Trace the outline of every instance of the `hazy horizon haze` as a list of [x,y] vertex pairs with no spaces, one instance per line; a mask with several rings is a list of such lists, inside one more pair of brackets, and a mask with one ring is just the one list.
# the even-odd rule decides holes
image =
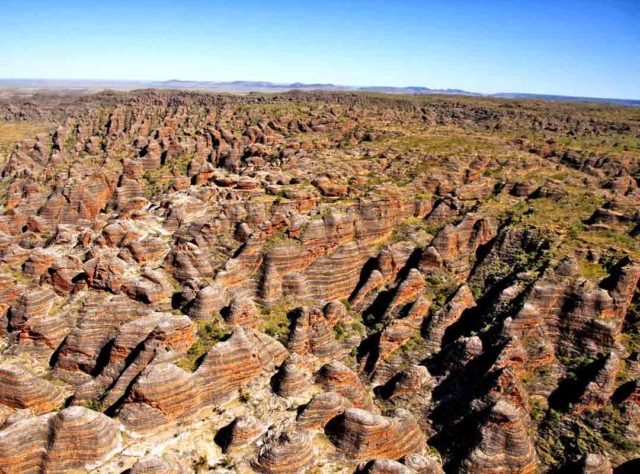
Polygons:
[[340,2],[328,0],[319,4],[299,1],[186,1],[179,4],[162,0],[131,2],[117,0],[107,3],[87,2],[79,7],[56,1],[28,0],[3,4],[0,22],[0,78],[164,81],[172,79],[200,81],[268,81],[276,83],[329,83],[353,86],[424,86],[437,89],[459,89],[483,93],[511,92],[635,99],[640,98],[640,9],[634,0],[552,2],[494,1],[362,1]]

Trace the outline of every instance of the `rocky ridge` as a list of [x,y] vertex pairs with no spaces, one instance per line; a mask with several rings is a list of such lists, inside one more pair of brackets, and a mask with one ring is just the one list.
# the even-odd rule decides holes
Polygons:
[[[235,97],[188,93],[147,91],[72,100],[54,108],[20,103],[2,106],[6,120],[48,119],[58,123],[51,133],[22,139],[2,162],[0,197],[0,453],[0,472],[315,472],[541,472],[564,468],[609,469],[640,458],[639,343],[640,213],[638,126],[626,109],[588,105],[542,105],[474,99],[378,97],[355,94],[295,94]],[[632,144],[606,153],[589,148],[592,138]],[[585,146],[573,148],[567,136]]]

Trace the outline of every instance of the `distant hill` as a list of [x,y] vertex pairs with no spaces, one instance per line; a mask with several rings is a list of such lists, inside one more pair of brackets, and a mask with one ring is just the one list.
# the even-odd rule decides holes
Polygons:
[[166,81],[144,83],[150,87],[159,88],[182,89],[186,88],[190,89],[221,90],[233,92],[239,91],[246,92],[254,91],[265,92],[280,92],[294,90],[317,90],[340,91],[354,91],[399,94],[444,94],[467,95],[480,95],[459,89],[435,89],[419,86],[400,87],[386,86],[368,86],[364,87],[339,85],[328,83],[303,83],[299,82],[282,84],[263,81],[240,81],[220,82],[202,81],[204,82],[173,80]]
[[587,102],[594,102],[607,103],[617,105],[636,106],[636,107],[640,106],[640,100],[624,99],[602,98],[570,96],[542,94],[519,93],[499,93],[495,94],[492,94],[491,97],[511,99],[528,99],[552,101],[564,101]]
[[108,89],[121,91],[147,88],[189,90],[236,93],[243,94],[253,92],[283,92],[292,90],[313,91],[311,90],[371,92],[394,94],[442,94],[487,97],[510,99],[526,99],[552,101],[560,101],[593,102],[640,107],[640,100],[582,97],[525,93],[511,93],[483,94],[457,89],[434,89],[422,86],[395,87],[391,86],[367,86],[363,87],[339,85],[328,83],[276,83],[264,81],[189,81],[174,79],[163,81],[87,80],[71,79],[67,80],[57,79],[0,79],[0,91],[12,90],[20,93],[51,92],[55,93],[64,92],[87,93]]

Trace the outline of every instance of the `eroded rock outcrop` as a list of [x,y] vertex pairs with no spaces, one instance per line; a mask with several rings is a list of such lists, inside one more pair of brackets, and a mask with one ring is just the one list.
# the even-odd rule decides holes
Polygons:
[[443,308],[429,318],[426,322],[426,340],[429,347],[434,352],[440,349],[447,328],[459,319],[464,311],[476,305],[470,288],[466,285],[462,285],[451,298]]
[[302,432],[297,432],[293,433],[284,433],[264,446],[253,466],[257,471],[269,474],[291,474],[300,472],[314,463],[314,451],[310,435]]
[[333,328],[335,322],[327,318],[320,309],[314,308],[310,310],[306,308],[300,308],[294,316],[293,328],[291,332],[287,346],[290,351],[303,355],[310,354],[321,357],[326,357],[336,352],[337,348]]
[[42,472],[63,473],[73,469],[88,468],[98,465],[118,449],[120,441],[120,433],[116,422],[104,415],[81,407],[70,407],[56,414],[48,414],[19,421],[0,431],[0,465],[9,472]]
[[313,397],[310,401],[299,414],[297,418],[298,426],[307,430],[318,430],[323,429],[328,422],[335,417],[343,413],[348,409],[352,407],[352,403],[346,398],[335,392],[323,392]]
[[267,430],[268,426],[264,423],[251,416],[242,416],[234,420],[221,434],[220,444],[222,444],[225,452],[241,449],[253,443],[261,437]]
[[65,398],[64,392],[60,387],[53,384],[30,373],[21,366],[5,364],[0,366],[0,403],[9,407],[17,409],[28,409],[37,414],[49,412],[57,409],[63,402]]
[[460,472],[477,473],[491,472],[520,473],[533,473],[537,471],[538,461],[534,446],[528,435],[525,417],[518,408],[506,401],[500,400],[492,407],[481,425],[476,444],[459,466]]
[[341,453],[350,458],[359,460],[374,459],[399,459],[410,453],[419,452],[424,449],[425,438],[412,415],[408,411],[399,409],[390,418],[374,414],[358,408],[352,408],[335,418],[327,425],[325,429],[331,441]]
[[295,354],[291,354],[274,377],[273,383],[276,393],[283,397],[289,397],[298,396],[304,393],[305,389],[308,388],[311,382],[311,374],[305,366],[304,361]]
[[317,377],[316,382],[323,386],[326,391],[331,391],[335,392],[349,400],[356,408],[361,408],[367,410],[375,410],[371,397],[363,383],[356,373],[343,364],[338,362],[333,362],[323,366],[320,370]]
[[239,390],[262,373],[267,372],[283,362],[287,355],[287,351],[280,343],[265,335],[248,328],[240,327],[235,329],[227,341],[218,343],[211,348],[196,371],[189,373],[170,363],[152,365],[144,371],[131,388],[128,396],[118,416],[128,428],[138,431],[150,430],[174,420],[189,416],[206,406],[219,405],[239,396]]
[[161,473],[172,474],[187,474],[190,470],[181,463],[156,457],[147,457],[135,463],[135,464],[128,472],[128,474],[157,474]]
[[[44,127],[41,132],[5,147],[0,202],[0,470],[11,472],[59,472],[80,471],[183,472],[203,469],[272,472],[442,472],[441,461],[430,455],[425,439],[440,452],[448,472],[542,472],[573,468],[587,472],[610,472],[612,466],[632,467],[640,424],[638,348],[639,215],[638,156],[632,144],[640,129],[630,108],[511,100],[342,94],[323,92],[233,95],[147,90],[72,96],[61,94],[2,98],[0,118],[14,133]],[[567,136],[582,148],[568,149]],[[124,428],[126,447],[117,441]]]

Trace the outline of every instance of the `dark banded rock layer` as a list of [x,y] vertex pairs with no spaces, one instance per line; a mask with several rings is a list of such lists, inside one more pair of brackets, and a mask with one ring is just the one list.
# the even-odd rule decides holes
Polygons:
[[297,416],[297,423],[300,428],[307,430],[322,430],[330,420],[343,413],[354,405],[349,400],[335,392],[323,392],[314,396],[311,400]]
[[538,461],[536,451],[527,431],[526,416],[517,408],[509,402],[500,399],[490,410],[481,426],[477,443],[460,465],[460,472],[471,473],[533,473],[537,472]]
[[304,361],[295,354],[291,354],[274,377],[273,385],[277,394],[283,397],[295,397],[303,394],[306,388],[310,387],[311,381],[311,374],[304,365]]
[[49,414],[16,422],[0,432],[0,464],[8,473],[37,472],[63,473],[75,469],[88,469],[99,464],[115,453],[120,444],[120,433],[117,424],[111,419],[104,415],[82,407],[71,407],[54,414]]
[[263,472],[269,474],[292,474],[302,472],[314,464],[314,451],[310,435],[302,432],[296,432],[292,433],[284,433],[277,438],[263,446],[257,460],[253,463],[253,467],[259,472]]
[[388,417],[377,415],[358,408],[353,408],[331,420],[325,429],[331,441],[343,455],[349,458],[358,460],[375,459],[386,459],[397,460],[411,453],[423,451],[425,446],[425,436],[421,431],[414,417],[406,410],[398,409],[392,416]]
[[343,364],[338,362],[333,362],[323,366],[319,371],[316,381],[327,391],[335,392],[349,400],[355,408],[362,408],[366,410],[375,410],[371,397],[363,383],[356,373]]
[[602,472],[632,469],[640,444],[640,321],[640,247],[639,124],[632,109],[608,105],[435,96],[315,92],[240,95],[148,90],[84,94],[37,94],[23,97],[6,90],[0,101],[0,415],[0,472],[184,472],[199,471],[316,472],[443,472],[517,473],[575,470]]
[[216,406],[238,397],[240,389],[264,372],[273,371],[274,367],[282,363],[288,354],[282,345],[268,336],[248,328],[237,327],[227,341],[218,343],[211,348],[196,371],[191,374],[170,363],[163,363],[152,365],[145,370],[132,386],[119,414],[120,419],[126,427],[135,431],[147,431],[175,420],[184,418],[194,414],[200,409],[207,406]]
[[242,416],[234,420],[225,430],[227,432],[221,441],[223,445],[223,451],[228,452],[244,448],[258,440],[267,430],[267,425],[251,416]]
[[0,366],[0,403],[9,407],[17,409],[29,409],[34,413],[39,414],[48,412],[58,409],[65,399],[64,391],[59,387],[49,382],[31,374],[21,366],[5,364]]
[[331,323],[320,309],[316,308],[308,309],[303,307],[298,309],[294,317],[293,328],[290,334],[287,344],[288,349],[293,352],[302,355],[311,354],[320,357],[325,357],[329,356],[337,351],[337,347],[333,330],[333,325]]

